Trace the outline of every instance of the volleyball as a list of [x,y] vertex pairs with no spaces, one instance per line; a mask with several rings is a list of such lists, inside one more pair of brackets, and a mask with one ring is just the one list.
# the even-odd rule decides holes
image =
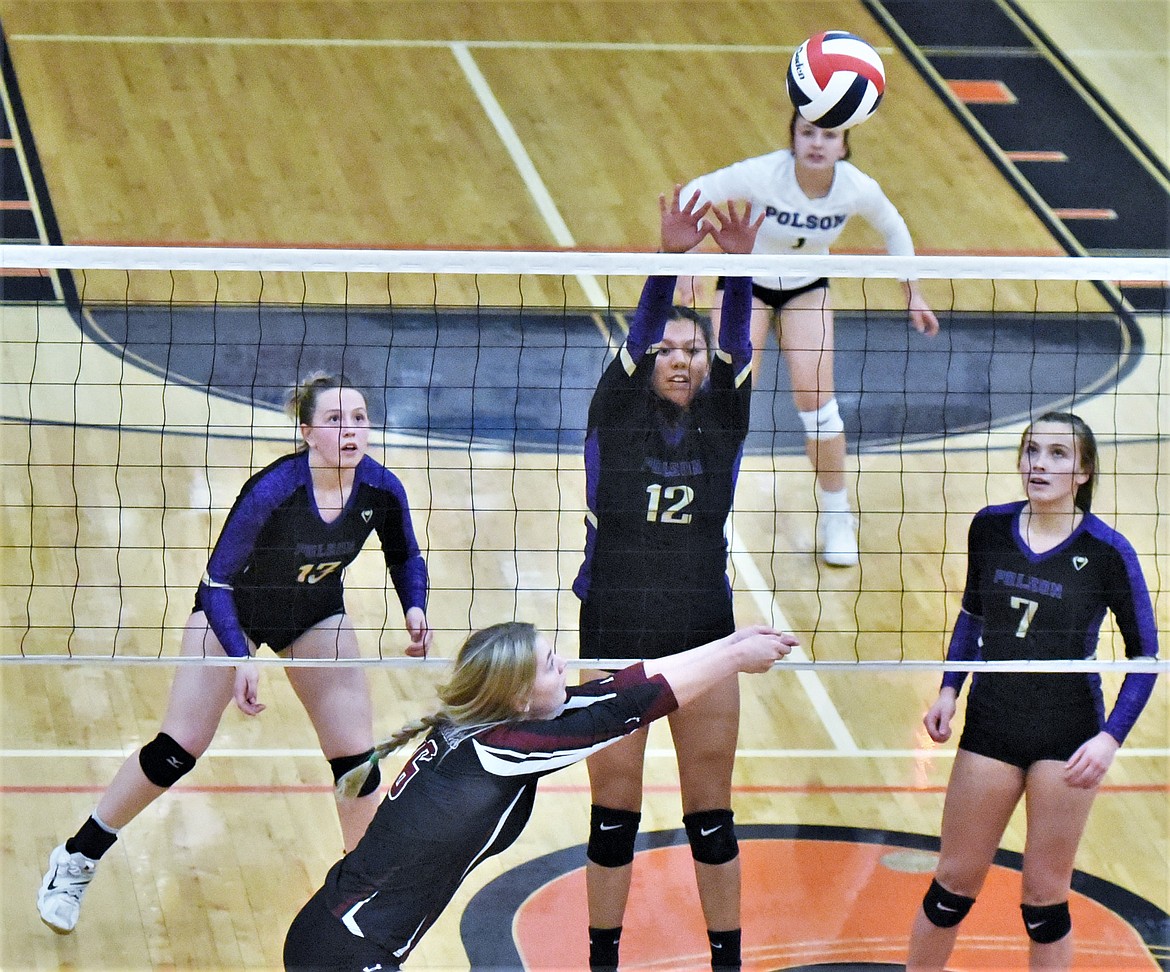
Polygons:
[[786,78],[787,93],[800,115],[819,127],[844,129],[859,124],[872,116],[882,99],[885,87],[884,67],[878,52],[862,38],[844,31],[830,30],[811,36],[797,48],[791,59]]

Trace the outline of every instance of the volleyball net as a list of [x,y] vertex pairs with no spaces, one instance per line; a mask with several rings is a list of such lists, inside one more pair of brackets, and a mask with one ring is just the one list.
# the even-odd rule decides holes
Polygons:
[[[665,272],[698,277],[776,273],[830,276],[836,320],[836,392],[849,442],[848,488],[860,518],[859,567],[829,568],[816,559],[814,481],[782,356],[770,338],[753,395],[752,417],[727,534],[738,622],[772,622],[801,636],[803,665],[942,667],[965,576],[967,528],[976,509],[1021,497],[1015,451],[1028,420],[1052,409],[1076,411],[1093,427],[1101,447],[1101,479],[1093,510],[1132,540],[1165,626],[1170,599],[1170,368],[1166,347],[1170,259],[793,257],[638,254],[0,246],[4,291],[2,314],[3,571],[0,580],[0,661],[174,661],[197,584],[228,511],[247,477],[295,446],[300,434],[281,408],[287,389],[315,369],[343,374],[367,393],[373,425],[372,453],[403,479],[432,582],[428,611],[439,656],[451,657],[468,630],[513,617],[533,621],[574,659],[579,605],[570,588],[582,561],[586,505],[582,451],[589,401],[602,371],[620,344],[646,275]],[[367,659],[396,663],[406,642],[400,610],[380,555],[367,550],[346,573],[347,605]],[[909,328],[899,278],[918,277],[943,326],[938,337],[921,336]],[[1096,661],[1076,665],[1106,668],[1123,663],[1124,648],[1107,620]]]

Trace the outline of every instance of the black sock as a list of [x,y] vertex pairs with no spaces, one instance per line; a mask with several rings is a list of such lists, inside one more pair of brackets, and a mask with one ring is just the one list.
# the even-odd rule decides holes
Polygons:
[[741,965],[741,942],[742,932],[739,928],[725,931],[714,931],[708,930],[708,936],[711,947],[712,963],[712,969],[739,969]]
[[89,817],[82,826],[74,837],[68,839],[65,844],[66,851],[70,853],[80,853],[94,860],[99,860],[117,840],[117,834],[112,833],[100,826],[93,818]]
[[597,928],[590,926],[588,930],[589,934],[589,964],[591,970],[608,970],[612,971],[617,969],[620,939],[622,931],[622,925],[614,928]]

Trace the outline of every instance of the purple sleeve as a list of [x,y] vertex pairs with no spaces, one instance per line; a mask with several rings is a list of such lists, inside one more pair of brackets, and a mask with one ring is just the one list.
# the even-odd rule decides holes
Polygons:
[[722,302],[722,312],[719,339],[719,350],[730,356],[734,374],[739,375],[751,362],[752,350],[750,328],[752,307],[751,278],[734,277],[725,279]]
[[[972,661],[978,659],[983,626],[979,566],[982,549],[981,537],[983,521],[982,517],[985,511],[981,510],[973,519],[968,531],[967,574],[960,612],[954,627],[947,654],[947,661]],[[946,671],[943,676],[940,688],[950,686],[959,694],[968,675],[967,671]]]
[[[964,610],[960,610],[952,634],[947,653],[947,661],[962,662],[977,660],[979,656],[979,642],[982,632],[983,621]],[[940,688],[952,687],[958,695],[968,675],[968,671],[957,670],[944,672]]]
[[1119,744],[1123,743],[1146,704],[1153,690],[1156,679],[1156,673],[1127,673],[1115,704],[1103,728],[1116,739]]
[[676,276],[650,276],[645,282],[638,306],[631,322],[625,346],[634,367],[653,344],[661,340],[665,325],[673,307],[673,300]]
[[[1120,567],[1115,573],[1114,589],[1110,606],[1124,641],[1127,658],[1156,658],[1158,654],[1157,626],[1147,585],[1136,554],[1129,542],[1118,533],[1113,533],[1113,544],[1119,556]],[[1156,673],[1135,672],[1126,675],[1113,708],[1103,728],[1119,742],[1123,743],[1149,699],[1156,681]]]
[[248,640],[240,625],[233,594],[233,584],[238,574],[245,567],[254,551],[257,539],[272,513],[298,487],[300,463],[287,461],[251,479],[230,511],[211,556],[199,589],[199,599],[212,630],[230,657],[247,657],[249,653]]
[[243,658],[249,655],[248,640],[241,627],[236,609],[232,589],[210,586],[206,577],[200,587],[200,604],[206,616],[210,627],[229,656]]
[[391,494],[397,504],[399,515],[387,517],[377,530],[387,566],[404,614],[413,607],[426,608],[428,588],[428,574],[425,560],[421,554],[413,527],[408,500],[404,487],[398,477],[378,464],[380,472],[379,486]]

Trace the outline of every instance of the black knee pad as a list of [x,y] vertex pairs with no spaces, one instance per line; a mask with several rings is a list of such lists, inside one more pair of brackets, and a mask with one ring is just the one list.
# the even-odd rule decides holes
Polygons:
[[197,758],[189,753],[167,734],[160,732],[153,740],[142,747],[139,752],[139,762],[144,774],[150,782],[159,787],[168,788],[193,769]]
[[[350,756],[340,757],[328,760],[332,771],[335,784],[349,771],[369,761],[374,752],[372,748],[363,753]],[[381,777],[379,765],[375,763],[357,794],[358,797],[364,797],[376,791],[380,785]]]
[[1046,944],[1056,942],[1070,933],[1072,927],[1068,901],[1057,904],[1042,906],[1021,904],[1021,911],[1027,934],[1035,943]]
[[716,865],[723,864],[735,859],[738,855],[738,844],[734,830],[733,812],[729,809],[717,809],[696,812],[683,816],[683,822],[694,860],[706,864]]
[[942,928],[950,928],[959,924],[967,915],[976,899],[955,894],[942,887],[937,880],[933,880],[924,898],[922,907],[925,914],[932,924]]
[[591,808],[590,832],[587,850],[587,858],[594,863],[607,868],[621,867],[632,863],[634,856],[634,848],[641,816],[639,812],[614,809],[594,804]]

